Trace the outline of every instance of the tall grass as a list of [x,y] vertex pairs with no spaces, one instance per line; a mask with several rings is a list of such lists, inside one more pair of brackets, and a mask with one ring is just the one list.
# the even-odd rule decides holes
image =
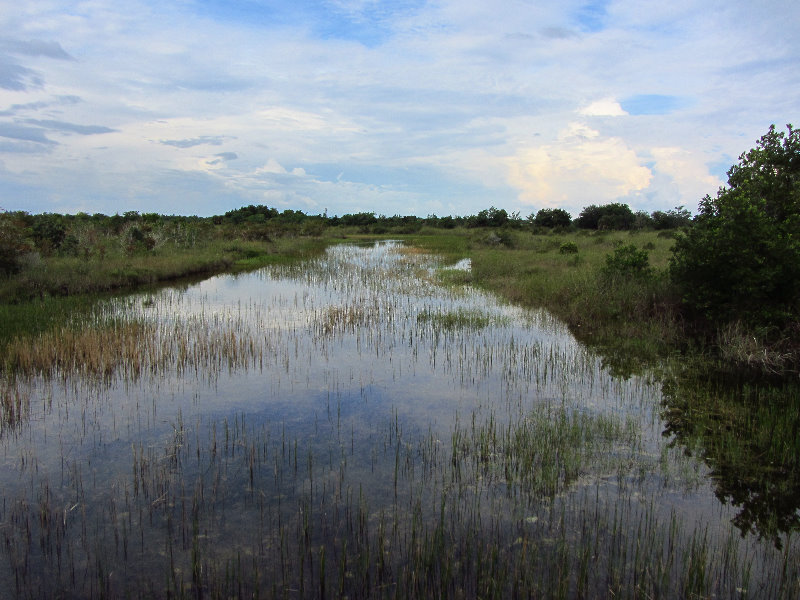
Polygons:
[[[499,294],[514,303],[545,308],[564,321],[578,338],[603,349],[621,371],[629,371],[673,352],[685,344],[686,338],[678,308],[678,298],[666,275],[672,244],[671,238],[655,232],[578,232],[559,234],[537,234],[521,231],[507,231],[500,243],[488,239],[484,231],[458,230],[445,234],[412,237],[414,243],[434,251],[443,247],[452,260],[468,255],[473,265],[469,282]],[[605,275],[606,257],[622,245],[630,244],[648,251],[651,276],[638,278]],[[573,244],[578,252],[561,252],[565,244]],[[460,283],[464,278],[450,277]]]
[[[180,292],[138,296],[99,305],[89,314],[9,345],[9,377],[0,377],[4,416],[0,439],[6,470],[0,514],[0,582],[9,597],[162,598],[393,598],[796,597],[800,589],[800,547],[790,534],[780,548],[741,531],[727,520],[736,514],[715,499],[712,455],[745,459],[751,438],[767,444],[769,427],[783,428],[764,458],[793,470],[798,450],[790,435],[794,422],[774,406],[760,414],[741,409],[727,422],[715,414],[693,419],[696,401],[682,392],[665,393],[648,380],[612,378],[594,357],[538,311],[518,318],[510,307],[491,305],[482,294],[430,286],[425,256],[336,247],[321,260],[275,267],[231,286],[276,295],[268,301],[245,296],[221,303],[220,282],[212,282],[207,295]],[[674,425],[672,449],[660,431],[660,409]],[[738,433],[707,440],[717,423]],[[740,428],[752,417],[767,428]],[[685,456],[689,449],[706,449],[706,457]]]
[[165,245],[154,251],[129,254],[124,252],[106,253],[101,256],[77,257],[47,257],[29,266],[16,275],[0,279],[0,302],[8,303],[57,296],[100,293],[131,289],[232,270],[247,270],[278,262],[307,258],[324,250],[327,242],[314,238],[283,237],[274,240],[202,239],[190,247]]

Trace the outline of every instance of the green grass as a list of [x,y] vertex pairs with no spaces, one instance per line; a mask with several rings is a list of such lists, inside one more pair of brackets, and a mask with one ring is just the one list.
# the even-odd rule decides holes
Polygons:
[[[523,231],[501,231],[492,238],[492,230],[456,230],[417,235],[407,238],[410,242],[454,261],[467,256],[472,260],[472,273],[458,275],[444,274],[444,281],[452,283],[468,282],[499,294],[512,302],[528,306],[545,308],[567,323],[575,335],[583,341],[602,348],[612,362],[612,367],[622,372],[635,370],[638,365],[665,356],[686,343],[678,312],[677,297],[669,282],[666,272],[671,254],[672,239],[653,231],[633,232],[595,232],[581,231],[562,234],[535,234]],[[648,251],[652,276],[641,278],[603,274],[607,259],[617,248],[631,244]],[[565,246],[577,251],[561,252]]]
[[85,257],[48,257],[40,260],[13,276],[0,279],[0,302],[10,303],[56,296],[70,296],[82,294],[92,294],[131,289],[192,277],[205,276],[231,270],[248,270],[270,264],[306,258],[322,251],[327,244],[324,240],[314,238],[284,237],[272,240],[212,239],[201,240],[190,247],[171,245],[165,245],[154,251],[138,253],[113,252]]
[[47,297],[31,301],[12,304],[0,304],[0,350],[12,338],[24,335],[32,336],[60,325],[76,315],[88,313],[95,304],[96,299],[85,296],[73,296],[71,297]]
[[419,323],[429,323],[436,329],[450,330],[459,329],[470,329],[475,330],[482,329],[488,326],[492,320],[491,316],[476,310],[458,309],[458,310],[443,312],[425,311],[416,316]]

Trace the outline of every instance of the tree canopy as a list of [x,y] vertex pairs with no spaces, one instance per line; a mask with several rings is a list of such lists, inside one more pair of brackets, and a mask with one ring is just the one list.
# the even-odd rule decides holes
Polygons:
[[576,221],[578,227],[584,229],[629,229],[633,226],[635,219],[635,215],[627,204],[617,203],[613,203],[601,206],[593,205],[588,206],[583,209]]
[[681,288],[683,301],[691,313],[717,323],[738,321],[754,326],[780,329],[799,321],[800,313],[800,132],[787,125],[787,132],[778,132],[773,124],[752,150],[742,154],[728,172],[728,187],[721,188],[715,197],[706,196],[700,203],[700,211],[692,227],[677,239],[670,268],[672,278]]

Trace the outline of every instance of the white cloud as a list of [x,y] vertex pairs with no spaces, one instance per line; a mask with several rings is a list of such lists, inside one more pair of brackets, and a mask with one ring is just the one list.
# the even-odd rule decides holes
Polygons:
[[580,114],[586,116],[624,116],[628,114],[620,105],[619,102],[612,98],[604,98],[593,102],[579,111]]
[[[97,135],[77,135],[68,131],[47,131],[48,144],[0,138],[0,191],[8,208],[48,210],[49,202],[64,195],[64,177],[75,177],[76,204],[97,203],[88,210],[109,211],[102,203],[117,188],[130,204],[173,188],[185,176],[193,200],[175,213],[215,205],[211,194],[227,189],[226,203],[262,199],[327,207],[332,215],[357,206],[378,212],[413,212],[424,215],[454,205],[462,215],[492,204],[513,210],[532,203],[571,207],[623,198],[647,204],[649,210],[666,209],[716,191],[719,181],[705,167],[749,149],[771,124],[796,120],[794,98],[800,97],[800,38],[782,24],[800,20],[800,4],[712,0],[706,4],[677,0],[666,9],[623,0],[609,1],[600,32],[582,31],[575,16],[582,2],[509,0],[501,9],[487,0],[448,0],[404,5],[404,10],[385,10],[373,0],[343,0],[337,14],[364,15],[357,27],[378,23],[382,31],[375,44],[361,44],[358,35],[314,37],[315,28],[299,18],[277,23],[260,13],[217,19],[205,3],[94,0],[74,6],[43,0],[0,14],[0,30],[38,50],[0,56],[0,62],[23,71],[41,84],[34,90],[0,90],[0,125],[13,134],[24,124],[62,123],[81,131],[115,131]],[[618,100],[642,96],[686,98],[670,115],[627,115]],[[424,167],[429,188],[401,181],[395,174]],[[305,3],[280,10],[322,10],[322,3]],[[339,186],[316,173],[344,172]],[[210,200],[202,205],[195,200],[207,188]]]
[[652,173],[638,156],[621,138],[607,137],[581,123],[570,123],[557,140],[547,144],[522,149],[508,161],[509,182],[519,190],[519,198],[524,204],[549,207],[561,206],[575,211],[589,204],[602,204],[648,187],[652,178]]
[[688,150],[677,147],[652,148],[651,153],[655,161],[654,170],[669,177],[674,183],[677,190],[678,198],[684,199],[691,198],[697,201],[707,194],[713,194],[723,183],[720,179],[709,173],[708,169],[704,162],[702,157]]

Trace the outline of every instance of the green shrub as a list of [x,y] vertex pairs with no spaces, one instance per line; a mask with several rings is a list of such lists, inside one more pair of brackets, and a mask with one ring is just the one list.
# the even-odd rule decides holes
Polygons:
[[684,305],[694,316],[719,324],[741,321],[749,326],[783,328],[800,319],[800,132],[788,126],[788,135],[776,132],[774,124],[751,151],[740,156],[739,163],[728,171],[728,188],[722,188],[714,199],[707,195],[700,204],[700,212],[691,228],[677,238],[670,266],[671,278],[681,289]]
[[649,256],[647,250],[640,250],[633,244],[617,246],[613,254],[606,255],[606,262],[602,272],[607,277],[640,278],[645,278],[650,276],[652,271],[649,265]]
[[22,224],[12,215],[5,213],[0,213],[0,273],[7,275],[16,273],[21,269],[24,256],[31,251],[30,245],[25,238]]
[[565,242],[560,245],[559,250],[560,254],[576,254],[579,250],[577,244],[574,242]]

